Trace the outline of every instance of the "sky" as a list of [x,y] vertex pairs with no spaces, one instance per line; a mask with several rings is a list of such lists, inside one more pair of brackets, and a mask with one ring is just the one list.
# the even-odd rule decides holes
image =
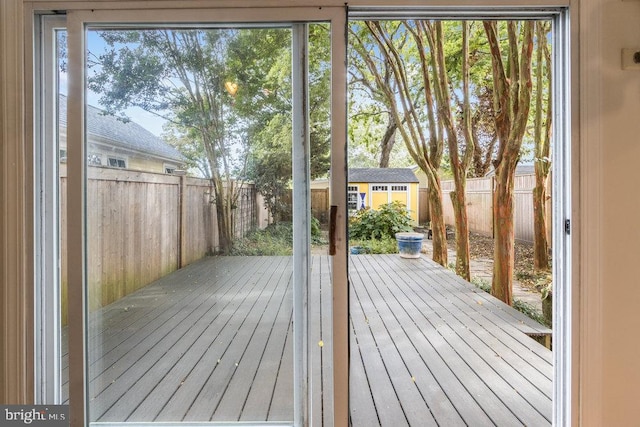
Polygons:
[[[163,131],[163,125],[167,122],[163,119],[138,107],[126,109],[125,113],[131,120],[160,138]],[[96,31],[88,31],[87,45],[90,51],[97,55],[107,47]],[[100,109],[105,109],[99,102],[99,94],[89,90],[86,92],[87,104]],[[63,71],[59,71],[59,93],[68,95],[68,74]]]

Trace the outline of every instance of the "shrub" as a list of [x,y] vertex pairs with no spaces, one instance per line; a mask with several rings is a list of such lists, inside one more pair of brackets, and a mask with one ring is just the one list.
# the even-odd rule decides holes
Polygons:
[[323,237],[322,232],[320,225],[320,221],[315,217],[311,217],[311,243],[314,245],[322,245],[327,243],[326,239]]
[[259,230],[255,230],[247,234],[247,236],[234,242],[234,246],[231,255],[254,256],[267,255],[265,256],[288,255],[292,254],[292,223],[276,223],[268,225],[265,229]]
[[380,239],[354,240],[350,240],[350,246],[357,246],[363,248],[363,253],[368,254],[381,254],[398,253],[398,249],[396,240],[388,237],[384,237]]
[[543,325],[547,327],[551,327],[550,323],[536,308],[529,304],[525,302],[518,299],[514,299],[513,304],[513,308],[514,308],[534,320]]
[[408,213],[405,205],[396,201],[381,206],[378,210],[367,209],[359,210],[350,222],[349,235],[351,239],[370,239],[395,238],[395,233],[402,232],[413,231],[411,226],[412,220]]
[[[232,255],[251,256],[258,256],[263,255],[267,256],[288,255],[292,255],[293,251],[293,227],[291,223],[285,222],[280,222],[268,225],[265,229],[258,229],[250,232],[245,237],[234,242],[234,247],[231,253]],[[321,244],[326,243],[322,236],[319,220],[312,217],[311,222],[311,238],[312,244]]]
[[[513,308],[519,311],[527,316],[533,320],[547,327],[551,327],[551,323],[532,305],[519,299],[514,298],[513,303]],[[472,278],[471,283],[475,285],[478,288],[488,293],[492,292],[491,291],[491,286],[490,282],[484,279],[480,278]]]

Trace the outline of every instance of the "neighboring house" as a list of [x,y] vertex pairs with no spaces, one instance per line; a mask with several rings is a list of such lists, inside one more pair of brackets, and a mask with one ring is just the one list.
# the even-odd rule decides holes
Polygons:
[[348,206],[350,211],[368,208],[376,209],[384,204],[396,201],[405,204],[414,222],[418,223],[419,213],[419,181],[411,168],[349,168],[348,173]]
[[[523,164],[519,163],[516,167],[515,176],[530,175],[536,174],[535,173],[535,169],[534,164]],[[495,176],[495,169],[491,169],[485,176],[486,177],[491,177]]]
[[[114,117],[95,107],[88,105],[86,121],[88,142],[87,151],[87,164],[91,166],[102,166],[159,173],[174,173],[176,169],[181,169],[185,161],[184,156],[176,149],[138,124],[132,121],[125,122]],[[67,96],[59,95],[59,112],[60,158],[62,162],[66,161]]]

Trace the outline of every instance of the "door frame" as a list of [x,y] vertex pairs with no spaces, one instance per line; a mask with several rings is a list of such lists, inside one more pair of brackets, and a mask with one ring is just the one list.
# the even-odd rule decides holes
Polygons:
[[[571,399],[566,405],[567,413],[575,415],[569,421],[575,423],[579,413],[599,413],[599,411],[581,407],[579,399],[579,394],[581,387],[579,379],[586,372],[577,370],[580,366],[580,353],[584,353],[587,359],[586,348],[593,349],[600,342],[598,337],[591,337],[581,330],[579,319],[589,319],[589,325],[593,326],[601,317],[600,312],[594,313],[595,317],[581,314],[579,309],[586,307],[599,307],[598,301],[589,299],[597,290],[588,291],[581,300],[578,291],[579,275],[589,268],[581,266],[580,260],[585,258],[584,251],[567,254],[566,263],[569,268],[573,267],[575,274],[569,278],[568,286],[571,292],[567,297],[563,308],[567,315],[566,325],[567,339],[566,345],[571,353],[563,357],[563,364],[577,368],[565,372],[565,388],[562,392]],[[567,170],[566,183],[566,188],[574,191],[569,195],[571,203],[566,208],[573,213],[574,231],[568,240],[568,244],[578,245],[580,239],[580,232],[586,227],[578,221],[586,215],[580,215],[576,210],[581,205],[579,195],[585,195],[584,189],[580,185],[580,177],[578,168],[580,155],[580,142],[578,131],[581,127],[579,119],[578,70],[577,66],[566,72],[573,77],[571,81],[565,83],[565,90],[571,92],[567,104],[562,107],[574,107],[569,111],[562,113],[570,119],[567,126],[575,131],[569,137],[568,146],[573,148],[572,156],[565,158],[566,165],[573,166],[573,170]],[[32,28],[29,23],[33,21],[34,14],[41,10],[71,10],[80,8],[86,9],[90,6],[97,10],[117,6],[128,12],[130,8],[151,8],[158,7],[156,2],[124,2],[120,1],[108,2],[41,0],[37,2],[28,1],[25,2],[24,14],[26,47],[25,74],[27,93],[25,97],[28,105],[33,105],[30,92],[34,68],[29,55],[33,51],[29,43],[33,37]],[[336,266],[343,264],[346,272],[346,179],[343,185],[335,185],[332,194],[332,205],[338,205],[338,215],[344,214],[345,218],[337,222],[337,236],[336,247],[338,251],[334,261],[334,285],[336,277],[344,280],[344,289],[338,289],[334,291],[334,302],[341,294],[343,298],[339,301],[348,301],[348,295],[346,285],[346,273],[343,278],[336,274]],[[579,64],[578,39],[578,2],[573,0],[562,0],[560,6],[570,8],[565,10],[568,51],[563,54],[572,59],[571,64]],[[345,347],[344,354],[339,351],[340,342],[338,338],[348,339],[348,331],[344,320],[344,335],[340,337],[340,331],[334,331],[334,336],[336,340],[334,355],[339,357],[342,353],[343,358],[337,357],[334,360],[336,367],[344,361],[345,367],[348,359],[348,352]],[[346,410],[348,391],[339,399],[338,395],[340,390],[336,387],[335,399],[336,403],[336,420],[346,420],[349,414]],[[557,8],[558,3],[535,0],[530,3],[539,5],[534,9],[539,11],[551,8]],[[202,2],[185,2],[178,6],[163,2],[162,6],[177,8],[190,7],[202,7]],[[347,312],[340,312],[346,308],[338,306],[334,308],[334,319],[347,319]],[[346,384],[346,369],[340,370],[336,369],[336,385],[341,381]],[[231,5],[232,2],[222,0],[205,2],[208,5]],[[272,10],[283,10],[278,7],[283,2],[275,2],[265,1],[266,9],[270,5],[274,6]],[[510,2],[512,11],[525,9],[517,5],[524,3],[516,0]],[[457,11],[460,6],[469,10],[477,9],[472,6],[464,5],[469,2],[462,1],[452,10]],[[345,90],[346,86],[346,79],[342,78],[342,85],[336,85],[335,79],[332,84],[334,89]],[[601,378],[597,376],[599,371],[594,373],[594,378],[590,383],[601,384]],[[27,141],[33,136],[30,129],[26,126],[24,132]],[[332,4],[334,9],[341,9],[338,2],[330,0],[322,3]],[[341,182],[339,174],[332,174],[332,184]],[[241,8],[250,7],[254,2],[249,0],[241,2]],[[338,169],[332,168],[334,170],[343,170],[346,177],[346,163],[342,165],[337,164]],[[593,154],[588,151],[584,155],[586,160],[594,160]],[[583,277],[584,281],[595,287],[594,279]],[[334,51],[332,55],[332,62],[337,64],[336,59],[340,56]],[[415,1],[408,0],[401,2],[408,5],[415,5]],[[589,360],[592,367],[597,357],[593,356]],[[314,8],[300,8],[305,14]],[[243,13],[243,21],[248,13],[250,9],[245,9]],[[588,394],[592,398],[597,392],[592,390]],[[363,4],[364,2],[357,0],[350,4]],[[569,17],[573,18],[571,27],[568,25]],[[29,116],[31,111],[28,107],[25,115]],[[345,412],[340,412],[341,406],[345,406]],[[373,4],[381,4],[383,1],[374,1]],[[336,106],[344,111],[346,106]],[[334,327],[341,327],[339,323],[334,323]],[[591,403],[598,404],[595,400],[589,399]],[[28,124],[33,120],[27,117]],[[339,412],[345,417],[338,417]],[[290,4],[300,4],[294,1]],[[344,197],[339,193],[344,191]],[[339,378],[341,372],[345,375]],[[310,4],[317,3],[312,0]],[[339,207],[344,203],[344,208]],[[504,6],[505,2],[499,2]],[[446,7],[440,7],[441,11]],[[342,148],[346,151],[346,145]],[[557,306],[560,302],[554,302]],[[595,266],[591,269],[597,270]]]

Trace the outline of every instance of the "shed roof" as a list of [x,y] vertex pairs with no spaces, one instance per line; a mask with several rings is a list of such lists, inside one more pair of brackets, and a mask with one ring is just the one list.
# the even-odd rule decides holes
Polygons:
[[418,183],[419,181],[412,170],[409,168],[350,168],[348,171],[348,181],[351,182],[386,183]]
[[[116,118],[93,106],[87,105],[87,133],[100,137],[119,147],[136,151],[145,154],[149,154],[168,159],[179,161],[185,161],[184,157],[178,150],[133,121],[125,122]],[[59,120],[61,125],[66,127],[67,123],[67,97],[63,95],[59,96]]]

